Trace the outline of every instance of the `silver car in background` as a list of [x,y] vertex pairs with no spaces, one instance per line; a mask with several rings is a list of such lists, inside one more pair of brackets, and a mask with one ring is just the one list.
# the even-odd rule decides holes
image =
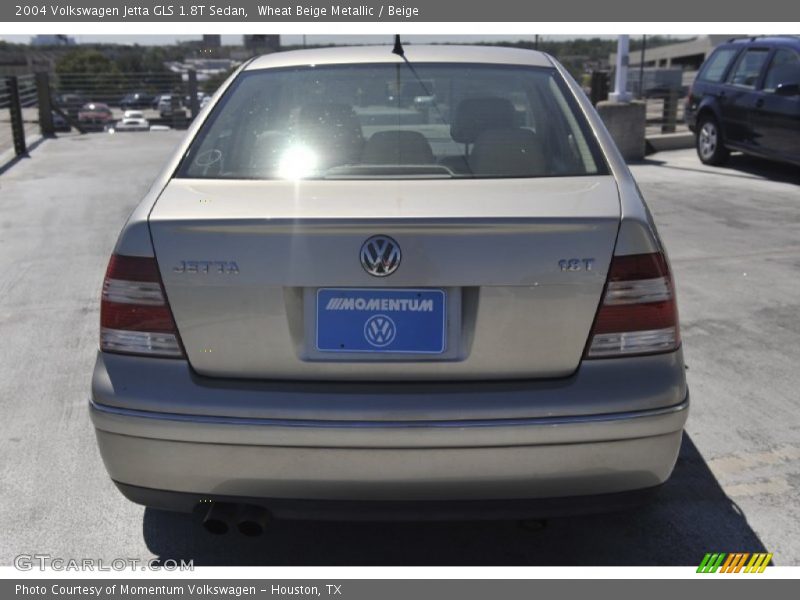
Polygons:
[[259,533],[267,517],[347,515],[351,517],[536,516],[619,508],[641,500],[668,478],[676,461],[688,407],[674,286],[664,248],[632,176],[583,91],[554,59],[539,52],[482,47],[412,46],[401,56],[382,46],[275,53],[249,62],[230,78],[196,120],[183,144],[125,225],[111,259],[102,291],[100,346],[92,383],[91,413],[106,470],[127,499],[157,508],[184,511],[206,506],[208,530]]

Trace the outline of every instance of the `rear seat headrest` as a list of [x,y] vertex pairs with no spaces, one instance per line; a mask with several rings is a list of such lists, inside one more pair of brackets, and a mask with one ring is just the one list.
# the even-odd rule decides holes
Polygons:
[[530,177],[547,175],[547,164],[545,151],[541,143],[541,139],[529,129],[517,128],[489,129],[479,135],[469,159],[469,163],[475,175],[506,177]]
[[430,164],[436,162],[430,145],[424,135],[416,131],[404,130],[388,130],[374,133],[367,142],[364,149],[363,160],[365,164],[399,165],[418,164]]
[[354,161],[358,159],[363,145],[363,135],[360,122],[352,107],[342,103],[310,103],[302,106],[296,118],[294,126],[294,137],[312,144],[316,150],[327,155],[326,160],[341,163]]
[[515,110],[513,105],[508,99],[497,97],[480,97],[478,98],[466,98],[458,104],[454,119],[451,124],[451,136],[454,141],[461,143],[473,143],[482,132],[490,129],[509,128],[515,125]]

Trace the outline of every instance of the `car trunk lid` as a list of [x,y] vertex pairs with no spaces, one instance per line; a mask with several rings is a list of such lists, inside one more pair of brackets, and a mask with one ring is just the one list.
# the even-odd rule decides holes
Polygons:
[[[571,178],[289,181],[172,179],[150,214],[150,227],[163,282],[189,360],[197,373],[217,377],[276,379],[367,380],[433,380],[561,377],[572,373],[579,364],[601,296],[619,225],[620,209],[616,184],[611,176],[584,176]],[[397,314],[396,328],[441,328],[442,345],[412,347],[411,351],[366,345],[361,337],[368,335],[358,316],[325,314],[318,302],[340,308],[361,295],[386,310],[384,299],[399,300],[418,297],[442,304],[432,322]],[[370,276],[359,257],[365,241],[375,235],[386,236],[398,244],[403,255],[398,270],[385,277]],[[320,328],[343,327],[341,353],[320,341]]]

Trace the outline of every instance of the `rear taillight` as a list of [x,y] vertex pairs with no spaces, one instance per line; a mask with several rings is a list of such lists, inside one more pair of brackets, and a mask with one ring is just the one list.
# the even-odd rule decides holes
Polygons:
[[653,253],[623,256],[614,256],[611,263],[605,293],[597,315],[586,353],[586,358],[600,358],[638,354],[648,354],[674,351],[680,344],[678,318],[673,282],[666,259],[662,253]]
[[119,353],[178,358],[184,356],[176,326],[165,296],[155,258],[123,256],[114,254],[110,260],[103,285],[101,311],[100,347],[103,351]]

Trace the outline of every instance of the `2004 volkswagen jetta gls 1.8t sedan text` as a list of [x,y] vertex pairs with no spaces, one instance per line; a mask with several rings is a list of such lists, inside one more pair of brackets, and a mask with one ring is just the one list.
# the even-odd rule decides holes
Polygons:
[[[209,521],[222,531],[240,515],[326,515],[353,510],[352,515],[548,514],[625,506],[667,480],[675,464],[688,405],[673,283],[664,249],[631,174],[582,90],[555,60],[543,53],[507,49],[413,46],[400,55],[383,46],[277,53],[250,61],[231,77],[195,122],[184,143],[124,227],[107,270],[102,293],[100,348],[93,378],[91,410],[101,453],[111,478],[129,499],[150,506],[190,512],[198,503],[212,506]],[[239,520],[251,532],[255,521]]]

